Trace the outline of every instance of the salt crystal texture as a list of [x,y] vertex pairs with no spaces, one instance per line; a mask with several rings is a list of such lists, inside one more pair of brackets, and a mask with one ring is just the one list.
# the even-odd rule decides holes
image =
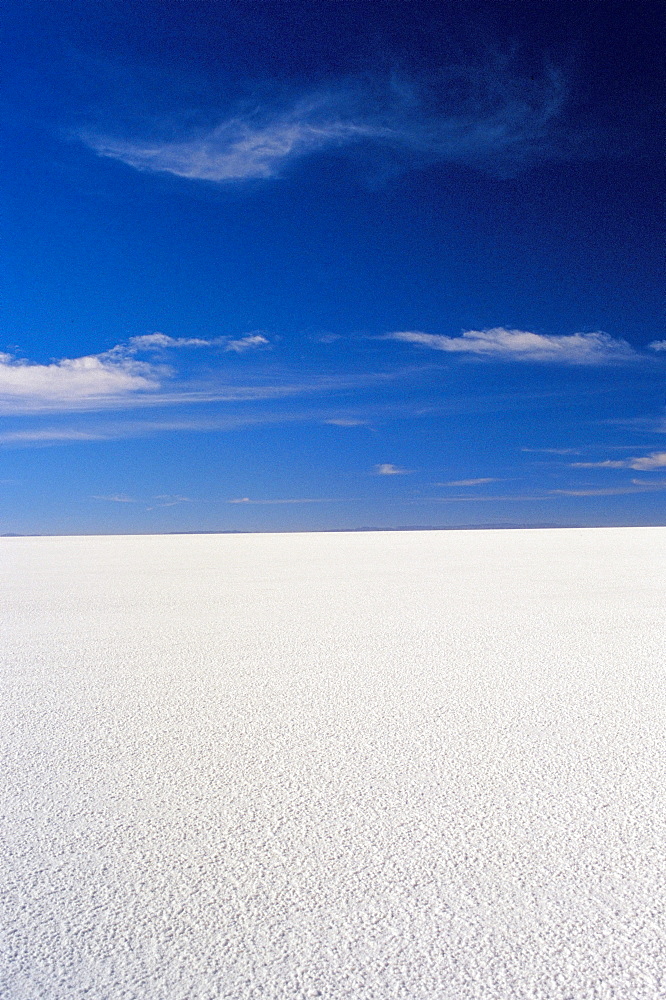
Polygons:
[[666,528],[169,536],[1,538],[3,653],[0,736],[4,760],[1,996],[13,1000],[283,1000],[318,997],[334,1000],[649,1000],[666,997]]

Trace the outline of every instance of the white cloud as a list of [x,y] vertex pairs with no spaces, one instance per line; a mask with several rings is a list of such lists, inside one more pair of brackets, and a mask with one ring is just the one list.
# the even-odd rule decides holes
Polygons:
[[649,471],[655,469],[660,469],[666,467],[666,452],[654,452],[648,455],[631,457],[625,460],[606,460],[599,462],[583,462],[571,463],[572,467],[583,468],[626,468],[638,471]]
[[660,340],[658,341],[654,341],[647,345],[649,348],[655,351],[666,351],[666,340]]
[[434,484],[438,486],[450,486],[463,487],[479,485],[498,481],[496,478],[484,477],[480,478],[465,479]]
[[37,401],[47,404],[67,403],[73,401],[88,401],[130,396],[134,394],[153,391],[159,388],[158,373],[150,364],[126,358],[119,358],[108,355],[94,355],[70,359],[66,358],[47,364],[34,363],[2,353],[0,357],[0,401],[30,402]]
[[277,98],[235,106],[215,125],[175,137],[145,141],[82,132],[78,136],[100,156],[116,159],[138,170],[168,173],[183,178],[221,183],[274,178],[293,160],[327,150],[367,146],[380,147],[396,166],[438,161],[475,166],[499,175],[512,175],[534,159],[562,156],[562,141],[557,142],[554,132],[565,102],[565,87],[560,74],[552,69],[539,76],[517,74],[504,57],[487,57],[483,64],[449,67],[427,83],[365,75],[293,97],[290,102]]
[[[182,382],[175,393],[167,394],[159,392],[165,380],[172,379],[177,373],[170,367],[155,361],[154,353],[173,348],[221,347],[237,354],[270,346],[269,338],[254,332],[237,339],[222,337],[212,339],[194,338],[175,338],[158,332],[133,337],[99,354],[54,360],[48,364],[41,364],[0,352],[0,412],[26,412],[42,410],[101,409],[127,405],[167,405],[182,402],[269,398],[289,394],[300,390],[283,386],[243,387],[229,386],[223,391],[187,391]],[[137,360],[137,354],[153,355],[150,360]]]
[[545,362],[575,364],[595,364],[632,359],[638,356],[627,342],[602,332],[580,333],[562,336],[538,334],[532,332],[499,327],[490,329],[465,331],[461,336],[452,337],[425,333],[418,331],[400,331],[387,334],[384,338],[413,344],[445,352],[464,353],[493,358],[499,358],[530,362]]
[[382,476],[391,475],[401,475],[408,474],[413,470],[409,470],[398,467],[390,463],[380,463],[375,466],[375,473]]
[[269,345],[269,340],[264,336],[260,334],[251,334],[239,339],[226,341],[225,350],[240,353],[256,348],[260,348]]

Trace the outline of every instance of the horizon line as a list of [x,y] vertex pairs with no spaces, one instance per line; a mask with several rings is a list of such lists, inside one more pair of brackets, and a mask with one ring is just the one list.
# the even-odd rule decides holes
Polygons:
[[10,532],[0,533],[0,538],[92,537],[160,536],[169,537],[177,535],[260,534],[303,534],[422,531],[526,530],[579,529],[666,528],[666,523],[650,524],[561,524],[540,522],[535,524],[517,523],[496,523],[443,525],[412,525],[387,527],[367,526],[355,528],[344,527],[340,528],[305,529],[291,528],[275,530],[269,529],[210,529],[176,530],[163,532],[137,531],[107,532],[54,532],[32,533]]

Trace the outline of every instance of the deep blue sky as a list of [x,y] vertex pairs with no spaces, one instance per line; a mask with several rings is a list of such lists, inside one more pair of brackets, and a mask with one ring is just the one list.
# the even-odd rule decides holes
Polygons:
[[660,5],[653,3],[474,3],[181,0],[13,1],[3,5],[1,58],[9,70],[0,104],[3,126],[2,332],[0,346],[0,533],[258,530],[494,524],[663,524],[666,495],[666,334],[663,328],[663,180],[659,122],[663,114]]

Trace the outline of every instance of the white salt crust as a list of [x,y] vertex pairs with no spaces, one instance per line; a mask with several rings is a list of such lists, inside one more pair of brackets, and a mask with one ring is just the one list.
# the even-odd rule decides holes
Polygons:
[[0,538],[2,651],[0,741],[3,757],[1,997],[16,1000],[270,1000],[320,997],[329,1000],[662,1000],[666,995],[666,528],[319,534]]

